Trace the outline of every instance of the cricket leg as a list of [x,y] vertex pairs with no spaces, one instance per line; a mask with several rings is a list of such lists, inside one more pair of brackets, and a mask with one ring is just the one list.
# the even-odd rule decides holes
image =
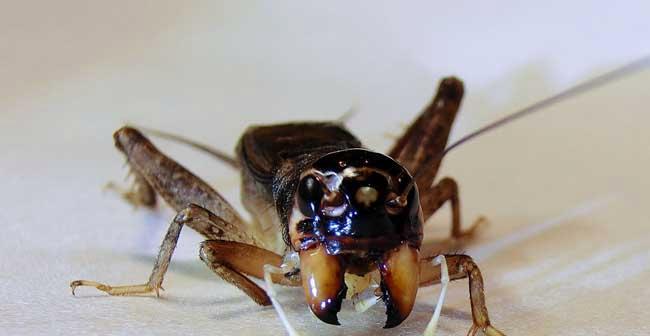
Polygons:
[[[128,176],[133,176],[133,182],[131,187],[127,189],[120,187],[115,182],[110,182],[106,185],[106,189],[116,191],[128,202],[132,204],[136,207],[142,206],[152,208],[156,205],[155,190],[147,181],[139,171],[132,166]],[[204,152],[225,163],[235,169],[239,169],[239,162],[234,158],[229,155],[205,145],[180,136],[165,132],[151,129],[142,129],[148,133],[166,139],[188,145],[196,149]],[[116,142],[118,132],[125,133],[135,129],[127,126],[116,132]]]
[[140,207],[153,208],[156,206],[157,202],[155,191],[151,185],[145,180],[143,176],[131,167],[127,179],[132,176],[133,180],[131,186],[127,188],[123,188],[113,181],[107,183],[103,189],[117,192],[124,200],[131,204],[136,208]]
[[[224,240],[208,240],[202,242],[199,255],[202,261],[216,274],[228,282],[237,287],[245,293],[253,300],[260,305],[271,305],[271,300],[265,290],[260,287],[248,278],[246,275],[261,279],[265,277],[265,268],[268,265],[278,268],[282,265],[282,257],[272,252],[252,245]],[[273,282],[287,286],[300,286],[300,278],[289,274],[282,273],[280,274],[274,274],[271,278]]]
[[92,281],[74,281],[70,284],[73,289],[85,285],[93,286],[114,295],[121,295],[143,293],[148,293],[155,289],[157,293],[168,265],[182,226],[186,224],[209,239],[226,239],[240,241],[251,244],[257,244],[256,239],[247,233],[245,224],[237,213],[225,199],[200,179],[180,165],[157,150],[141,133],[134,129],[126,127],[117,131],[114,135],[116,146],[125,154],[132,169],[137,173],[171,206],[179,212],[171,224],[160,251],[149,281],[145,284],[130,286],[113,287]]
[[[469,278],[469,285],[470,301],[472,310],[473,324],[469,331],[468,335],[475,335],[479,330],[484,332],[487,336],[504,336],[502,332],[492,326],[490,322],[485,301],[483,280],[480,270],[471,257],[464,255],[444,255],[444,259],[449,273],[443,271],[443,267],[438,267],[436,263],[432,263],[436,257],[422,259],[420,263],[420,287],[441,283],[446,278],[450,281],[466,278]],[[447,273],[447,277],[442,273]]]
[[464,93],[463,82],[453,76],[441,80],[438,91],[433,100],[390,150],[389,155],[403,164],[416,177],[416,183],[420,190],[421,203],[425,220],[434,214],[445,202],[450,201],[452,210],[452,223],[451,234],[452,240],[472,235],[476,228],[486,220],[480,218],[467,230],[462,232],[461,225],[460,205],[457,183],[452,178],[444,178],[436,186],[431,186],[436,176],[440,163],[438,157],[444,150]]
[[172,221],[168,230],[162,243],[151,274],[148,281],[142,284],[115,286],[105,284],[94,281],[84,280],[76,280],[71,282],[70,286],[74,296],[76,287],[85,286],[91,286],[110,295],[131,295],[144,294],[154,292],[159,296],[159,290],[162,289],[162,282],[169,265],[172,255],[177,243],[182,228],[186,219],[180,212]]
[[226,222],[234,226],[243,225],[243,221],[231,205],[218,193],[206,183],[179,164],[159,151],[143,134],[133,128],[123,127],[114,133],[115,144],[118,149],[124,153],[132,170],[141,176],[156,192],[160,196],[175,210],[180,211],[190,204],[195,204],[207,210],[220,217]]
[[[224,279],[241,289],[259,304],[263,304],[260,294],[265,294],[258,287],[241,273],[260,278],[263,276],[263,264],[278,264],[282,263],[282,257],[269,251],[247,244],[223,240],[209,240],[201,244],[200,257],[212,270]],[[78,280],[71,283],[73,294],[77,286],[92,286],[111,295],[126,295],[145,294],[155,291],[158,296],[162,285],[163,278],[167,270],[182,227],[186,225],[200,232],[206,227],[210,227],[211,234],[217,234],[223,227],[218,221],[214,221],[217,217],[201,207],[192,205],[178,213],[172,222],[163,242],[148,282],[143,284],[119,286],[112,286],[88,280]],[[294,277],[277,276],[273,279],[278,283],[289,286],[296,286]],[[233,238],[227,233],[222,231],[222,238]]]
[[461,230],[461,219],[459,193],[457,184],[452,178],[446,177],[439,181],[436,185],[428,189],[422,190],[421,204],[425,220],[429,219],[445,202],[449,201],[451,206],[451,219],[452,223],[451,230],[451,238],[456,239],[468,237],[472,236],[478,227],[486,222],[485,217],[480,217],[473,223],[469,229],[465,230]]
[[438,91],[432,101],[393,146],[388,155],[404,165],[411,174],[417,177],[416,183],[420,189],[427,189],[435,178],[440,164],[438,157],[445,149],[452,126],[460,105],[464,93],[463,82],[454,77],[448,77],[440,81]]
[[[230,239],[255,245],[259,245],[258,240],[247,232],[247,226],[233,207],[217,192],[201,179],[179,164],[159,151],[151,142],[138,131],[129,127],[123,127],[114,133],[116,147],[124,153],[132,170],[141,176],[144,181],[175,210],[179,212],[189,206],[201,209],[194,209],[192,218],[198,225],[191,226],[208,239],[222,239],[224,234],[228,234]],[[219,223],[215,228],[211,225],[215,223]]]

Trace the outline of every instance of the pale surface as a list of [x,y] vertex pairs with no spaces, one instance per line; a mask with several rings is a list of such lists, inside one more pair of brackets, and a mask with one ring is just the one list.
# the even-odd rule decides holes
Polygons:
[[[160,299],[149,297],[108,297],[90,288],[80,288],[77,298],[70,295],[68,282],[80,278],[123,284],[145,282],[172,212],[162,206],[158,211],[134,210],[114,194],[100,192],[107,180],[123,181],[123,159],[112,146],[111,132],[126,122],[184,134],[229,152],[246,125],[300,119],[334,119],[352,107],[359,111],[348,125],[369,147],[382,150],[429,100],[439,78],[452,73],[464,78],[468,92],[452,137],[456,139],[491,120],[649,52],[648,6],[643,1],[613,2],[546,2],[538,8],[512,1],[477,6],[475,1],[426,3],[385,6],[370,2],[352,7],[347,3],[313,5],[261,2],[253,4],[175,3],[115,1],[91,4],[85,1],[35,2],[2,2],[0,13],[0,174],[2,181],[0,223],[0,334],[283,335],[283,330],[272,308],[260,308],[235,288],[216,278],[197,258],[199,235],[184,230]],[[645,71],[564,103],[465,146],[446,158],[443,173],[456,177],[461,185],[465,224],[484,213],[492,221],[466,249],[478,259],[485,278],[487,299],[493,323],[510,335],[646,335],[650,333],[650,243],[648,205],[650,198],[649,71]],[[347,306],[340,316],[345,328],[325,326],[310,315],[298,290],[280,290],[286,310],[299,331],[307,335],[419,335],[432,313],[439,288],[422,289],[413,314],[399,329],[383,331],[383,306],[360,316]],[[206,179],[239,207],[237,174],[200,153],[159,140],[162,149]],[[441,335],[465,335],[471,323],[466,280],[451,285],[439,328]],[[426,230],[429,238],[444,237],[448,230],[448,211],[445,207]]]

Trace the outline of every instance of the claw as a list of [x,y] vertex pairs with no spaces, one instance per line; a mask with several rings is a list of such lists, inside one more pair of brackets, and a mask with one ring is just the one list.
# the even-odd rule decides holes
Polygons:
[[80,281],[76,280],[78,281],[73,281],[70,283],[71,291],[73,296],[77,296],[75,294],[75,289],[79,286],[78,282]]
[[382,278],[381,287],[383,294],[382,298],[386,305],[387,320],[384,328],[392,328],[402,323],[409,315],[413,307],[419,285],[419,249],[409,246],[406,242],[396,249],[386,252],[380,265],[380,270]]
[[319,245],[318,247],[300,252],[300,265],[302,282],[307,302],[312,312],[321,320],[326,323],[336,325],[340,325],[336,314],[340,311],[342,301],[345,296],[347,288],[344,281],[344,276],[345,268],[340,257],[329,255],[323,246]]

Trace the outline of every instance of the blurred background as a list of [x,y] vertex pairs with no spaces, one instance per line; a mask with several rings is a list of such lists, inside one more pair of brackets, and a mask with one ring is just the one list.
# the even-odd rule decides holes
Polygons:
[[[75,298],[70,295],[68,281],[81,278],[116,284],[141,283],[148,278],[155,255],[173,213],[163,205],[153,211],[133,208],[114,193],[101,191],[108,180],[121,183],[127,172],[123,158],[113,147],[111,133],[125,123],[177,133],[230,153],[248,125],[301,120],[332,120],[351,110],[356,112],[346,125],[372,149],[385,150],[430,100],[440,78],[453,74],[465,80],[466,96],[452,133],[452,141],[487,123],[583,81],[650,54],[650,5],[643,1],[547,1],[537,4],[512,1],[307,2],[233,1],[67,1],[0,1],[0,172],[2,178],[0,256],[0,330],[9,334],[153,334],[282,335],[282,327],[272,308],[261,308],[206,269],[196,256],[201,237],[185,229],[165,282],[162,299],[110,297],[83,287]],[[465,225],[484,214],[491,221],[464,250],[477,258],[485,279],[487,300],[493,324],[510,335],[648,335],[650,263],[647,207],[650,165],[648,123],[650,72],[645,70],[568,100],[464,145],[446,158],[441,174],[455,177],[460,185]],[[423,331],[435,305],[439,288],[421,289],[414,313],[397,329],[383,331],[384,310],[381,304],[361,316],[346,306],[340,316],[344,327],[326,326],[310,315],[299,290],[281,290],[286,310],[299,331],[307,335],[418,335]],[[201,153],[170,142],[155,140],[161,149],[204,178],[240,209],[237,173]],[[464,335],[472,324],[465,280],[452,284],[439,327],[440,335]],[[443,239],[449,232],[449,213],[445,206],[426,229],[428,240]]]

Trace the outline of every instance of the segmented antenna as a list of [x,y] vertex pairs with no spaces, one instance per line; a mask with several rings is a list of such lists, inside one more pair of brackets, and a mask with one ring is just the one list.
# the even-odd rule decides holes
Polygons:
[[[482,127],[464,136],[449,146],[442,152],[425,163],[424,166],[430,166],[435,164],[442,160],[445,155],[455,148],[485,133],[550,106],[557,103],[601,86],[618,79],[639,71],[650,66],[650,54],[626,65],[586,81],[540,101]],[[407,195],[414,182],[424,173],[423,169],[413,177],[411,184],[405,190],[405,195]]]
[[236,169],[240,168],[239,162],[234,158],[229,155],[208,146],[178,135],[173,134],[158,130],[135,126],[134,127],[148,134],[154,135],[154,136],[165,139],[185,144],[211,155],[225,163]]
[[552,105],[561,101],[583,93],[601,86],[610,82],[641,70],[650,65],[650,55],[637,60],[622,67],[614,70],[572,87],[555,95],[542,100],[527,107],[519,111],[506,116],[475,131],[462,137],[444,150],[437,160],[442,159],[448,152],[462,144],[478,136],[503,125]]

